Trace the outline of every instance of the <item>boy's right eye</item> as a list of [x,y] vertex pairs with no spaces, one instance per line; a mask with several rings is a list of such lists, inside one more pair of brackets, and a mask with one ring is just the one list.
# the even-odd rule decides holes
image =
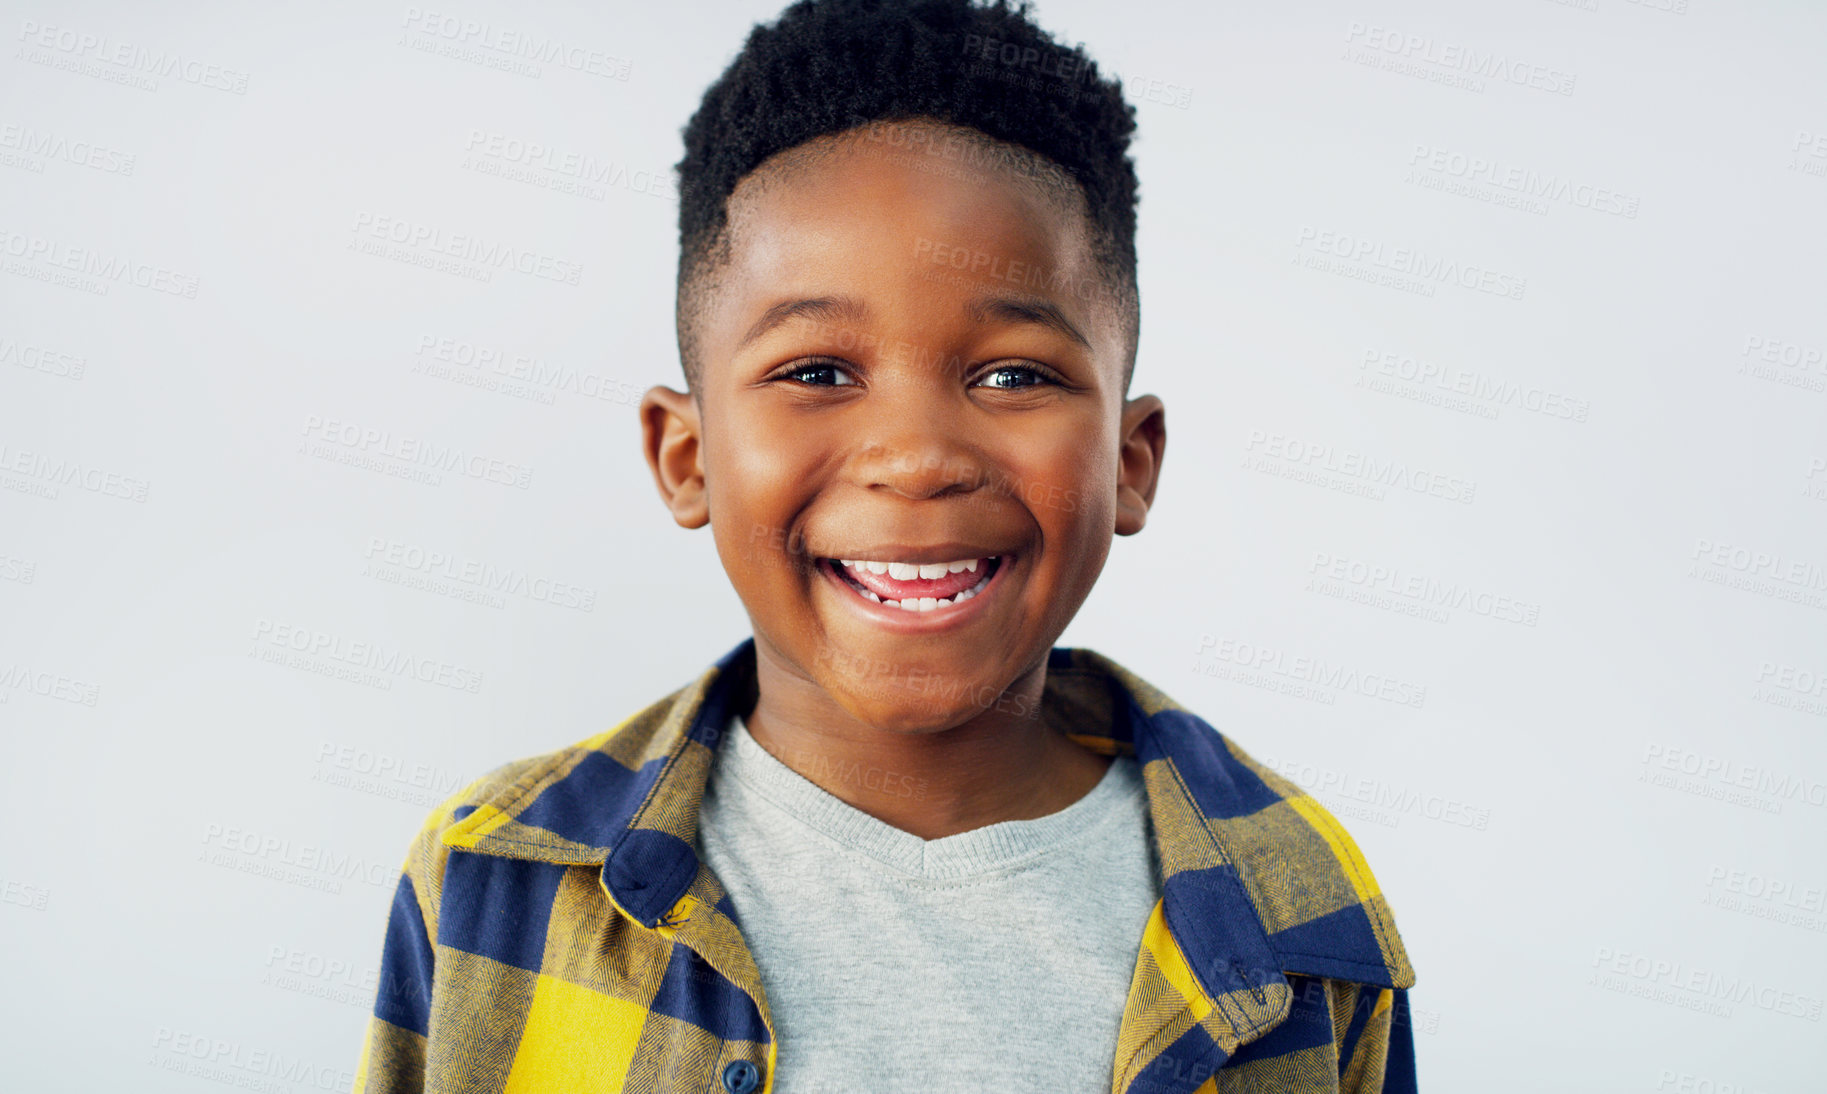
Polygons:
[[809,386],[854,386],[856,382],[842,365],[834,361],[810,361],[797,366],[781,375],[781,379],[791,379]]

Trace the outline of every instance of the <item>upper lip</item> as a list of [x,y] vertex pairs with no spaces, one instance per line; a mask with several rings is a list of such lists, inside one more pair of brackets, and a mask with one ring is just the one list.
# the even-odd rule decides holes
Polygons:
[[841,553],[825,553],[818,556],[837,560],[855,560],[920,564],[932,564],[993,557],[1005,557],[1013,553],[1004,549],[956,543],[922,546],[894,545],[881,545],[863,548],[847,549]]

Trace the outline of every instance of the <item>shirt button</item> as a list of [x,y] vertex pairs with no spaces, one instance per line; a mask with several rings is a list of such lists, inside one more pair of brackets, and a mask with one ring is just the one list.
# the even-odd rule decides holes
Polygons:
[[751,1094],[760,1084],[760,1069],[748,1060],[736,1060],[726,1066],[721,1077],[724,1089],[731,1094]]

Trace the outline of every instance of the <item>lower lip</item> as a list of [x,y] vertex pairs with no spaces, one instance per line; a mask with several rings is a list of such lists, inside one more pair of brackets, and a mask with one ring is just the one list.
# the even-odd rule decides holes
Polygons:
[[996,595],[1007,573],[1018,561],[1018,556],[1006,555],[1000,557],[996,570],[973,597],[965,601],[929,611],[909,611],[898,606],[892,607],[866,599],[835,570],[834,564],[819,560],[818,569],[840,598],[870,621],[896,633],[913,634],[930,634],[966,624],[984,611],[983,604],[989,598]]

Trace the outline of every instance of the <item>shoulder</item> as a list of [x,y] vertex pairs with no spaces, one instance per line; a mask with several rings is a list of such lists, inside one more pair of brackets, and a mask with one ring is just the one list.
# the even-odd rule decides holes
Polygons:
[[424,922],[430,926],[434,937],[450,848],[444,839],[480,807],[496,797],[505,789],[516,785],[530,773],[549,765],[567,750],[556,751],[514,760],[490,770],[453,793],[428,812],[411,839],[401,869],[403,885],[409,887],[419,906]]
[[[1415,978],[1387,899],[1356,841],[1335,816],[1308,792],[1247,752],[1239,743],[1131,671],[1090,650],[1057,650],[1049,672],[1064,670],[1063,694],[1077,700],[1073,713],[1125,740],[1141,761],[1167,870],[1185,869],[1187,883],[1229,887],[1212,873],[1235,878],[1285,971],[1406,989]],[[1193,881],[1199,875],[1214,877],[1207,883]],[[1109,696],[1103,705],[1089,699]]]
[[472,852],[553,863],[601,861],[607,852],[607,833],[642,781],[640,776],[668,757],[681,743],[674,724],[679,699],[689,687],[658,700],[605,731],[551,750],[507,761],[485,772],[441,801],[422,820],[408,850],[403,871],[416,893],[429,922],[434,922],[451,852]]
[[1313,796],[1201,720],[1193,719],[1213,743],[1215,786],[1203,809],[1214,836],[1235,868],[1272,944],[1292,971],[1355,980],[1371,979],[1400,989],[1415,981],[1388,899],[1359,846],[1341,822]]

